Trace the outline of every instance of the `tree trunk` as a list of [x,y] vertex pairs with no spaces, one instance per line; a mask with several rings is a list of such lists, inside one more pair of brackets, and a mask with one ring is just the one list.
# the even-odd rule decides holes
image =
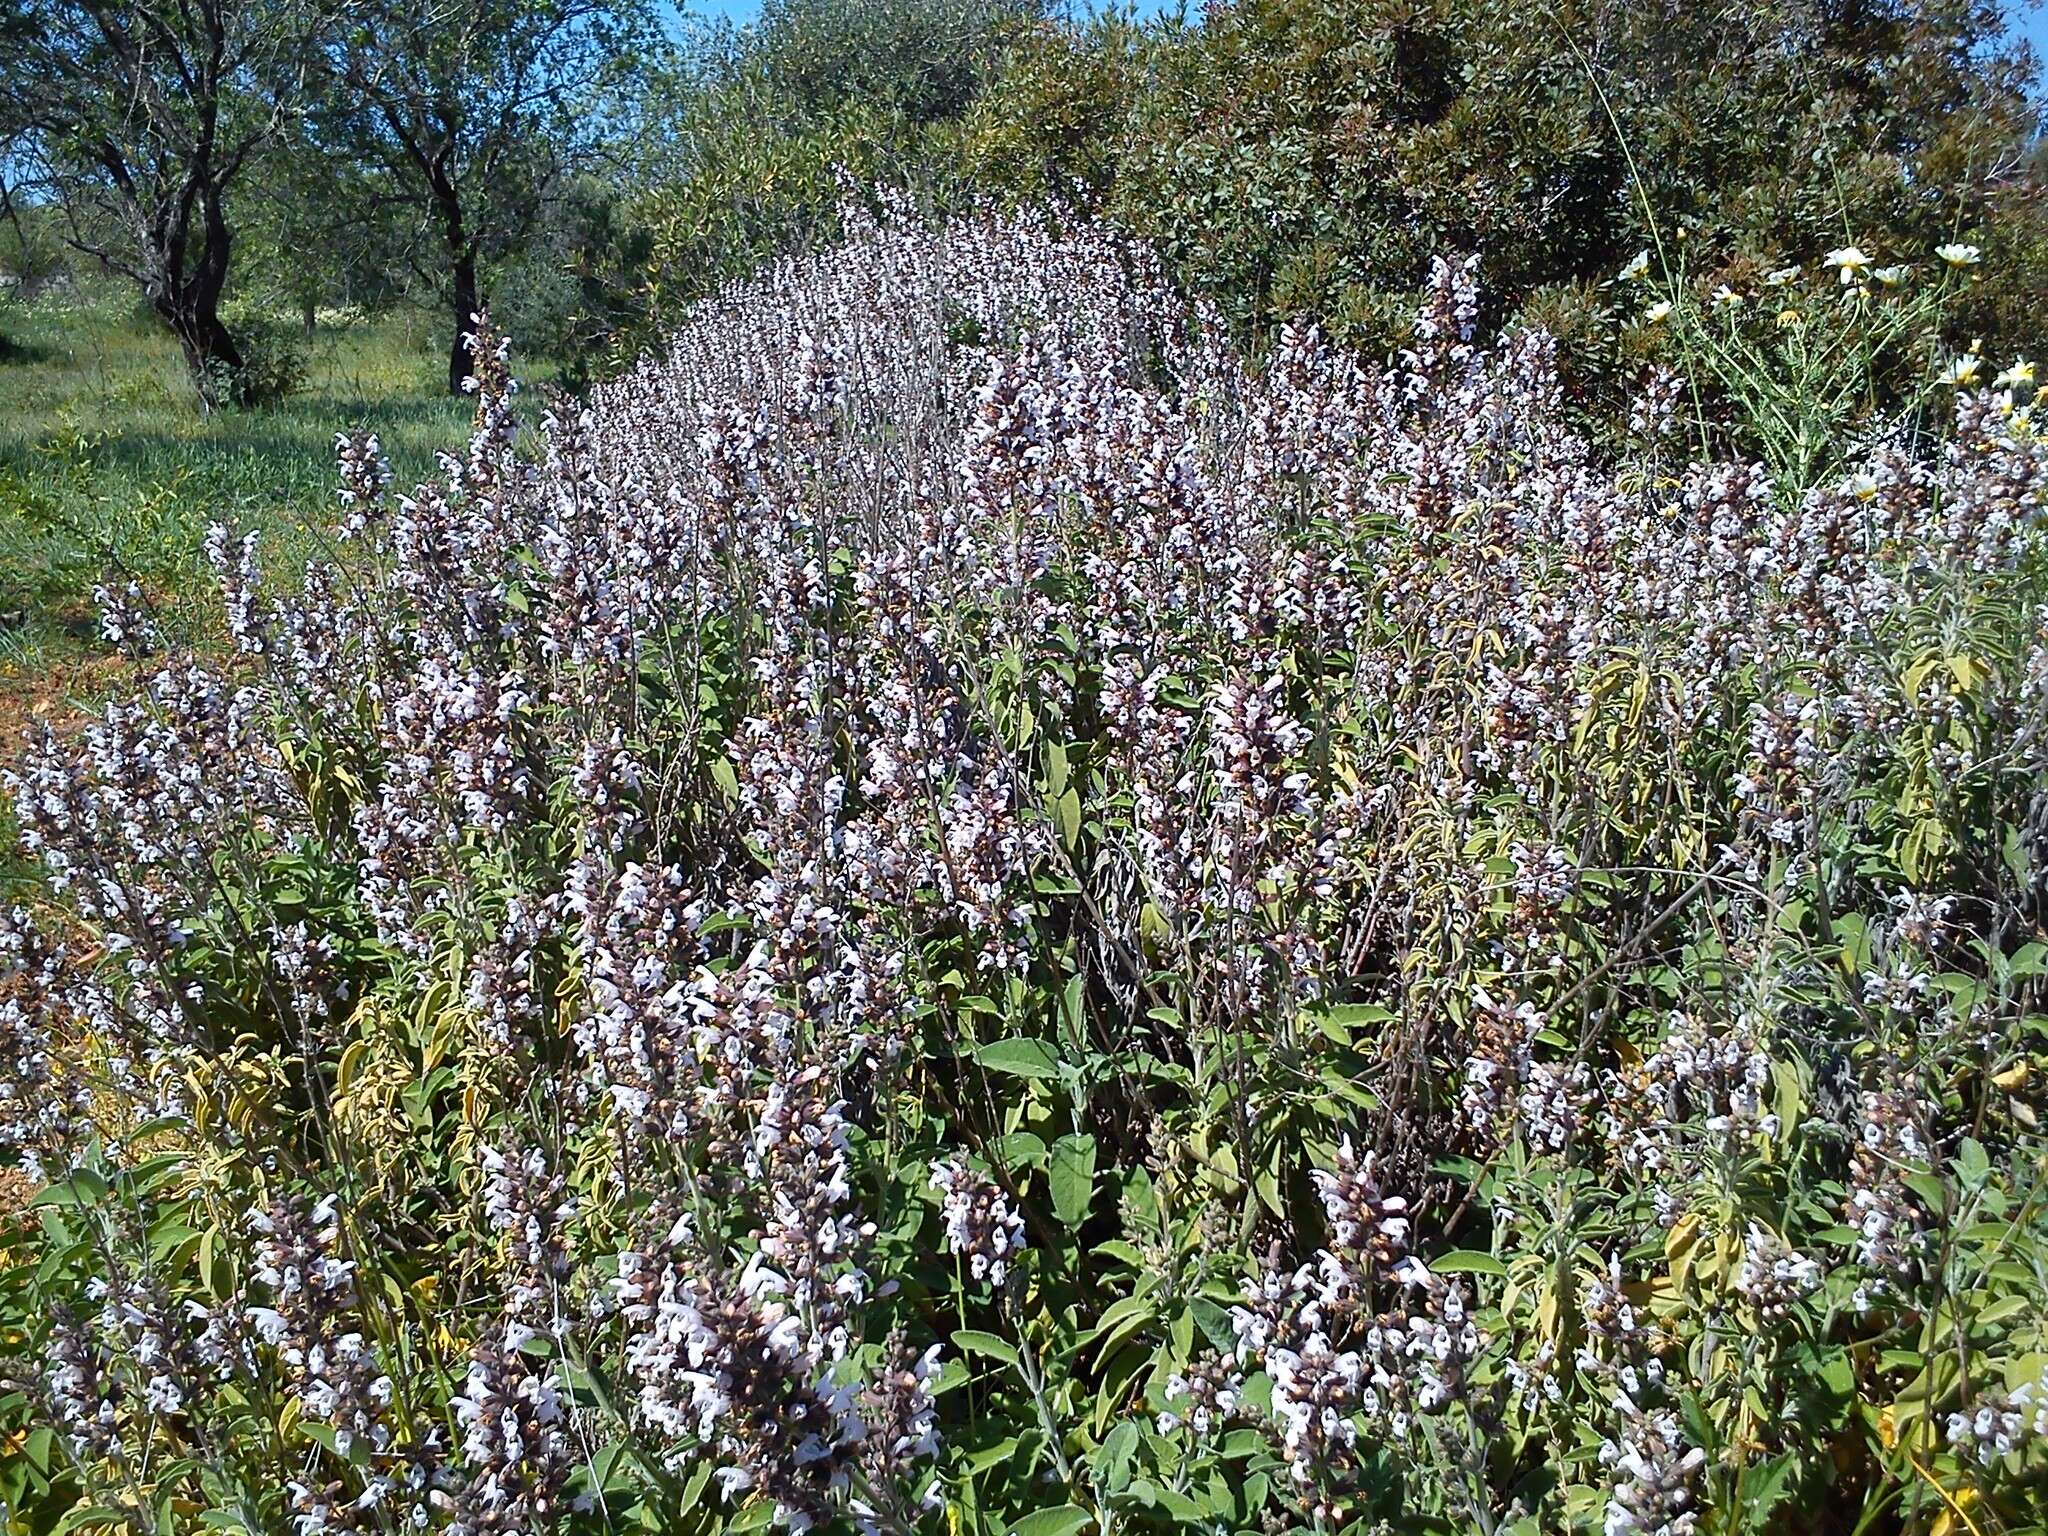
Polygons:
[[450,265],[453,326],[448,365],[448,386],[451,394],[463,394],[466,382],[474,372],[474,362],[466,338],[481,307],[476,245],[467,231],[462,209],[460,186],[438,161],[429,167],[430,186],[441,217],[444,243]]
[[449,356],[448,384],[451,394],[463,394],[466,382],[474,370],[474,363],[466,338],[474,324],[473,317],[482,306],[476,263],[474,255],[465,250],[455,256],[452,276],[454,332]]
[[210,403],[218,403],[222,383],[232,384],[232,379],[222,380],[222,374],[232,375],[243,367],[245,357],[213,307],[196,305],[186,300],[159,312],[180,342],[185,360],[197,386]]
[[208,189],[200,195],[201,222],[198,257],[188,276],[183,272],[184,232],[181,228],[158,259],[163,281],[150,296],[154,310],[177,338],[192,380],[204,404],[211,408],[236,395],[245,357],[219,315],[219,304],[228,273],[232,242],[217,189]]

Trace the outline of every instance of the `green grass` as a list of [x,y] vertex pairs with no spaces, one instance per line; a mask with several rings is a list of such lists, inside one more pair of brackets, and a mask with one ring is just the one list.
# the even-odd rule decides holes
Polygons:
[[[122,295],[77,304],[28,307],[0,301],[0,766],[9,765],[39,720],[63,727],[124,682],[129,668],[99,637],[91,587],[109,572],[139,580],[172,637],[205,647],[219,637],[217,593],[202,552],[206,528],[214,520],[263,531],[267,566],[283,577],[320,545],[338,510],[332,453],[335,433],[362,426],[377,431],[402,489],[432,473],[437,451],[460,451],[472,416],[470,403],[445,394],[445,334],[440,316],[406,312],[324,328],[311,340],[304,389],[272,407],[207,413],[201,410],[174,341]],[[8,806],[0,796],[0,901],[24,881]]]
[[304,556],[336,513],[332,442],[337,431],[364,426],[378,432],[402,487],[430,473],[436,450],[460,448],[471,410],[444,392],[445,338],[440,317],[406,313],[324,329],[311,340],[304,389],[276,406],[206,413],[200,408],[172,338],[119,298],[68,306],[0,306],[0,473],[0,715],[23,690],[44,691],[98,652],[90,588],[106,572],[127,572],[158,600],[174,625],[192,623],[212,588],[201,550],[211,521],[263,530],[270,560],[284,567]]

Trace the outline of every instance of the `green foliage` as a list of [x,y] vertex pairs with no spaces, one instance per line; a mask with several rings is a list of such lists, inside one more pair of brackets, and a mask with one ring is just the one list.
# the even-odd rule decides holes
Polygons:
[[426,11],[398,3],[343,12],[315,70],[322,87],[308,124],[311,143],[367,178],[388,218],[395,207],[410,270],[449,309],[449,390],[459,393],[474,366],[463,337],[491,301],[484,281],[498,265],[529,260],[594,170],[615,166],[656,52],[655,11],[645,0],[466,0],[451,9]]
[[193,383],[209,405],[227,403],[264,370],[246,374],[236,340],[220,319],[235,247],[231,202],[250,182],[261,152],[302,109],[308,62],[320,45],[331,15],[323,5],[292,0],[262,0],[198,6],[149,2],[114,7],[71,0],[15,0],[0,10],[0,144],[6,147],[5,175],[38,202],[60,207],[64,238],[108,272],[124,276],[179,342]]
[[283,320],[266,313],[247,313],[230,317],[241,356],[239,365],[231,369],[215,363],[221,374],[220,386],[210,392],[212,398],[232,403],[233,408],[247,409],[276,404],[299,392],[307,382],[310,364],[308,335],[299,322]]
[[[1246,363],[1102,248],[1039,220],[962,258],[999,296],[960,293],[931,236],[882,233],[757,286],[519,459],[503,375],[487,381],[467,462],[402,514],[364,497],[372,533],[300,592],[266,595],[231,710],[169,669],[143,704],[23,767],[45,852],[148,896],[108,915],[74,885],[36,930],[83,937],[54,964],[11,928],[8,1027],[61,1024],[31,1131],[43,1174],[0,1237],[6,1514],[25,1528],[287,1532],[311,1498],[379,1492],[432,1528],[552,1469],[540,1531],[704,1535],[765,1530],[813,1455],[781,1438],[825,1389],[909,1381],[942,1428],[906,1497],[849,1453],[851,1489],[880,1529],[984,1536],[1355,1527],[1504,1536],[1636,1529],[1741,1536],[1840,1523],[1931,1536],[2039,1530],[2048,1444],[2032,1416],[2048,1363],[2048,936],[2043,936],[2048,456],[2025,392],[1970,395],[1920,459],[1880,445],[1871,482],[1770,489],[1745,463],[1685,464],[1649,407],[1610,466],[1560,421],[1548,352],[1527,336],[1474,356],[1453,268],[1416,331],[1442,346],[1386,374],[1292,332],[1270,365]],[[1780,379],[1865,378],[1914,331],[1828,273],[1802,295],[1814,332],[1776,345],[1732,317],[1662,315],[1769,409]],[[689,390],[731,359],[737,331],[763,395],[825,377],[811,403],[705,412]],[[363,1434],[339,1425],[321,1374],[365,1349],[378,1363]],[[1133,356],[1090,395],[1087,367],[1150,323],[1180,394],[1158,394]],[[48,1411],[55,1362],[77,1358],[112,1431]],[[232,1338],[164,1408],[150,1371]],[[737,1368],[704,1320],[725,1306],[758,1328]],[[788,1358],[758,1339],[811,1328],[845,1351]],[[318,1357],[294,1331],[329,1260]],[[1029,354],[982,353],[978,337],[1037,322]],[[544,1399],[566,1414],[493,1440],[491,1426]],[[107,944],[142,909],[177,942]],[[1813,417],[1861,430],[1851,390]],[[1820,471],[1794,430],[1787,466]]]
[[1000,74],[975,100],[963,125],[959,151],[962,175],[969,185],[1002,201],[1024,204],[1061,197],[1096,207],[1107,201],[1131,147],[1133,108],[1152,85],[1147,62],[1173,49],[1171,35],[1112,12],[1080,24],[1045,23],[1011,51]]
[[359,425],[377,431],[402,475],[416,480],[432,470],[435,453],[459,444],[466,411],[439,389],[432,323],[416,313],[398,312],[372,322],[328,312],[311,343],[294,338],[286,321],[263,319],[302,359],[302,388],[271,406],[205,412],[192,395],[176,346],[148,316],[138,317],[104,292],[75,306],[0,307],[0,329],[20,339],[23,359],[0,361],[0,712],[9,749],[28,726],[30,707],[61,720],[65,695],[105,687],[92,662],[91,588],[112,573],[141,581],[176,634],[202,638],[214,623],[199,596],[209,585],[199,550],[209,520],[226,517],[270,530],[273,550],[292,561],[323,538],[334,508],[331,468],[335,433]]
[[743,47],[772,93],[796,115],[808,119],[829,118],[851,107],[877,111],[916,127],[958,119],[970,107],[1039,7],[1033,0],[771,0]]
[[1686,413],[1702,444],[1756,459],[1768,467],[1780,496],[1797,497],[1846,472],[1848,462],[1877,442],[1907,442],[1937,431],[1954,386],[2032,387],[2032,367],[2021,357],[2004,373],[1985,361],[1980,340],[1955,357],[1943,345],[1957,311],[1968,307],[1978,288],[1981,251],[1949,242],[1918,262],[1884,262],[1854,246],[1838,247],[1815,266],[1778,268],[1744,291],[1721,282],[1710,293],[1680,270],[1659,272],[1648,251],[1640,252],[1605,288],[1598,310],[1624,355],[1652,357],[1663,366],[1662,389],[1689,394]]
[[61,237],[57,210],[44,207],[12,207],[11,198],[0,221],[0,289],[9,305],[33,299],[71,270],[72,264]]
[[296,130],[266,147],[246,197],[238,204],[238,248],[233,307],[262,316],[317,316],[321,310],[387,308],[400,302],[431,303],[435,293],[411,268],[415,235],[408,206],[372,173],[340,156],[301,122]]
[[959,124],[1007,58],[1028,59],[1059,31],[1036,21],[1038,7],[1023,0],[777,0],[754,28],[704,38],[655,111],[662,151],[651,186],[631,213],[649,235],[640,307],[647,320],[620,338],[623,353],[644,344],[697,300],[779,252],[818,243],[836,231],[840,203],[857,190],[887,187],[942,201],[960,178]]
[[[891,121],[854,108],[841,117],[822,122],[783,122],[764,100],[767,87],[758,75],[730,81],[684,105],[669,129],[682,170],[675,180],[651,193],[634,212],[652,236],[644,281],[646,310],[651,322],[683,313],[693,301],[748,272],[779,251],[826,237],[834,226],[836,205],[844,191],[840,171],[857,178],[876,174],[890,146]],[[624,339],[633,346],[650,338],[635,332]]]
[[1127,227],[1153,241],[1184,280],[1239,322],[1260,326],[1305,312],[1376,351],[1399,340],[1429,257],[1443,250],[1483,250],[1495,310],[1546,324],[1587,363],[1611,347],[1587,302],[1591,290],[1640,247],[1656,249],[1710,290],[1857,240],[1911,261],[1957,238],[1983,246],[1983,280],[1954,318],[1958,337],[1981,336],[2000,350],[2038,351],[2043,321],[2027,297],[2045,283],[2043,190],[2026,74],[1999,48],[2001,13],[1975,0],[1901,0],[1844,9],[1753,0],[1674,8],[1647,0],[1537,12],[1509,4],[1237,0],[1183,30],[1104,24],[1055,31],[1014,61],[977,103],[970,167],[993,188],[1032,196],[1081,188]]
[[[1978,0],[1897,0],[1847,11],[1755,0],[1679,8],[1638,0],[1536,15],[1509,4],[1245,0],[1206,9],[1200,25],[1109,16],[1039,21],[1019,12],[977,39],[991,12],[908,0],[884,7],[792,4],[711,57],[669,110],[669,157],[635,211],[652,235],[644,308],[653,327],[770,255],[829,233],[845,184],[903,186],[928,202],[1072,200],[1151,242],[1180,282],[1250,334],[1303,314],[1375,354],[1402,346],[1429,258],[1444,250],[1485,250],[1490,319],[1540,326],[1565,344],[1575,407],[1602,431],[1665,341],[1608,302],[1613,272],[1645,248],[1703,304],[1722,286],[1753,293],[1768,272],[1859,241],[1891,262],[1929,265],[1935,246],[1966,241],[1982,260],[1940,309],[1941,345],[1981,342],[1991,355],[2040,354],[2048,337],[2034,294],[2048,284],[2048,202],[2026,72],[2002,47],[2003,16]],[[1754,403],[1725,397],[1726,371],[1707,366],[1692,376],[1702,400],[1750,422]],[[1874,402],[1893,416],[1911,405],[1885,378]],[[933,58],[949,58],[950,90],[933,86]]]

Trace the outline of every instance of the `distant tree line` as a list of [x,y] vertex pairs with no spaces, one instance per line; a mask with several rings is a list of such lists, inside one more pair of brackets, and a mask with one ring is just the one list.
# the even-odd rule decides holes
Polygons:
[[312,312],[320,299],[353,289],[374,297],[403,272],[450,308],[449,388],[459,389],[471,366],[461,336],[485,299],[482,272],[526,250],[558,209],[577,200],[579,179],[602,173],[657,37],[645,0],[432,0],[426,7],[375,0],[10,0],[0,15],[0,114],[15,210],[28,203],[69,250],[130,281],[178,341],[201,393],[213,399],[246,388],[249,356],[223,311],[231,281],[264,280]]
[[449,387],[465,377],[464,317],[486,302],[527,339],[591,368],[632,354],[699,296],[781,248],[828,231],[849,187],[891,185],[935,206],[1059,199],[1147,237],[1182,280],[1250,333],[1302,314],[1373,350],[1397,344],[1433,253],[1478,250],[1494,319],[1539,322],[1625,374],[1631,343],[1603,306],[1615,269],[1641,250],[1703,293],[1859,241],[1887,261],[1923,261],[1938,242],[1979,246],[1983,262],[1954,322],[1997,348],[2040,348],[2048,277],[2048,196],[2035,72],[1994,0],[1576,0],[1533,9],[1514,0],[1226,0],[1165,20],[1055,14],[1040,0],[771,0],[753,27],[665,23],[651,0],[438,0],[425,11],[383,0],[5,0],[0,12],[0,125],[13,197],[68,249],[132,280],[180,343],[204,389],[235,380],[245,359],[223,296],[257,288],[310,317],[322,303],[428,294],[449,310]]

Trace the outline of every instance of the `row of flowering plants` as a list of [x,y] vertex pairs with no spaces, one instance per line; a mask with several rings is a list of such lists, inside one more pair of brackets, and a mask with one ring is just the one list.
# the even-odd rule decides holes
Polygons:
[[521,415],[505,346],[484,330],[475,435],[434,482],[397,497],[373,438],[340,442],[343,511],[331,553],[284,586],[230,529],[211,539],[230,644],[201,655],[165,644],[143,594],[109,583],[105,627],[148,681],[80,730],[35,744],[7,780],[44,892],[0,925],[0,1138],[23,1176],[0,1221],[0,1521],[11,1532],[873,1532],[1060,1536],[1162,1529],[1666,1533],[2040,1530],[2047,1516],[2048,632],[2042,531],[2048,452],[2023,394],[1961,391],[1945,431],[1842,445],[1840,483],[1779,485],[1761,465],[1694,461],[1681,390],[1653,380],[1616,458],[1574,431],[1544,336],[1477,337],[1474,264],[1443,262],[1407,353],[1374,365],[1296,329],[1250,360],[1139,251],[1082,222],[1035,215],[931,225],[893,211],[708,301],[662,352],[590,395]]

